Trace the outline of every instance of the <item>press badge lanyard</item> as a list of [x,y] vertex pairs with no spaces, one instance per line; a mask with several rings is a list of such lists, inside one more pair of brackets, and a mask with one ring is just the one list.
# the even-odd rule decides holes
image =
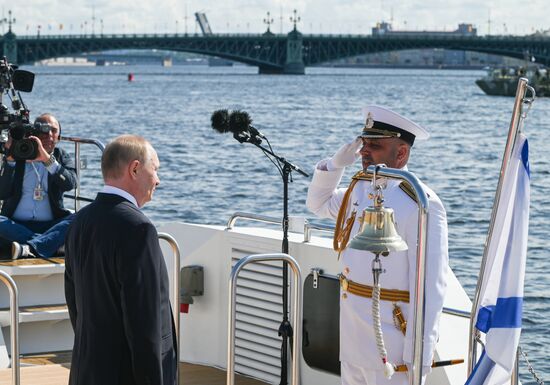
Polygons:
[[37,177],[37,184],[33,191],[33,200],[38,201],[44,200],[43,199],[43,195],[44,197],[43,190],[41,184],[41,176],[33,162],[31,162],[31,164],[35,173]]

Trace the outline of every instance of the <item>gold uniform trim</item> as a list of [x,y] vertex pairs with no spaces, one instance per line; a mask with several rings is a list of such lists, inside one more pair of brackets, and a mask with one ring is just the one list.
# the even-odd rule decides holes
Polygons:
[[353,176],[350,184],[344,195],[343,200],[338,213],[334,234],[333,243],[333,249],[338,252],[338,259],[341,253],[347,246],[356,216],[356,210],[352,211],[347,219],[348,214],[348,210],[352,192],[354,188],[359,180],[371,180],[371,176],[366,176],[363,171],[359,171]]
[[[346,192],[339,210],[336,223],[333,241],[333,249],[338,252],[338,259],[347,246],[357,213],[355,209],[348,213],[352,192],[359,181],[372,181],[372,175],[366,174],[361,170],[354,174]],[[415,192],[411,185],[407,181],[403,181],[399,184],[399,188],[414,201],[418,202]]]
[[413,201],[418,202],[415,192],[411,185],[408,182],[404,181],[402,182],[401,182],[399,186],[401,190],[405,192]]
[[[341,288],[345,291],[352,294],[367,298],[372,298],[372,286],[361,284],[348,279],[344,275],[340,274],[338,276],[340,283]],[[380,299],[385,301],[396,302],[400,302],[409,303],[410,297],[409,292],[407,291],[392,289],[386,289],[382,288],[381,290]]]

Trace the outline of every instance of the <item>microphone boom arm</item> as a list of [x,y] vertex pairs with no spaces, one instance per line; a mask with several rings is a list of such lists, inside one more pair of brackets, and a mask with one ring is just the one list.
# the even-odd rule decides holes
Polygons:
[[286,165],[293,171],[295,171],[306,177],[309,177],[309,174],[303,171],[301,168],[285,159],[284,157],[281,157],[275,154],[272,150],[265,147],[260,144],[262,143],[250,142],[251,143],[262,150],[263,152],[268,154],[272,156],[284,165]]

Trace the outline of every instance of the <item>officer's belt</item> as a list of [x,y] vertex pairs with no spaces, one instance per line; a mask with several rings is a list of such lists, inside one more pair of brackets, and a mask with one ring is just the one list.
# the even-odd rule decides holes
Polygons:
[[[344,291],[348,292],[355,295],[368,298],[372,298],[372,293],[373,289],[372,286],[357,283],[346,278],[343,274],[339,274],[338,276],[340,283],[340,285]],[[399,290],[393,289],[387,289],[381,288],[380,299],[383,300],[393,302],[400,302],[409,303],[409,299],[410,295],[408,291]]]

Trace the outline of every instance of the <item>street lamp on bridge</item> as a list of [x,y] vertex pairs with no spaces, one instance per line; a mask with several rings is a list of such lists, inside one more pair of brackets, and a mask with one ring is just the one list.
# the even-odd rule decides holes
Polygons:
[[271,33],[270,29],[270,25],[273,24],[274,20],[270,15],[270,14],[269,10],[267,13],[267,17],[263,19],[263,23],[267,25],[267,33],[269,34]]
[[8,33],[12,32],[12,24],[15,24],[16,20],[13,16],[12,18],[12,12],[10,9],[8,12],[8,21],[7,19],[8,25]]
[[290,17],[291,24],[292,22],[293,24],[293,29],[296,30],[297,30],[297,23],[302,19],[298,16],[297,15],[297,11],[295,8],[293,11],[293,16]]

